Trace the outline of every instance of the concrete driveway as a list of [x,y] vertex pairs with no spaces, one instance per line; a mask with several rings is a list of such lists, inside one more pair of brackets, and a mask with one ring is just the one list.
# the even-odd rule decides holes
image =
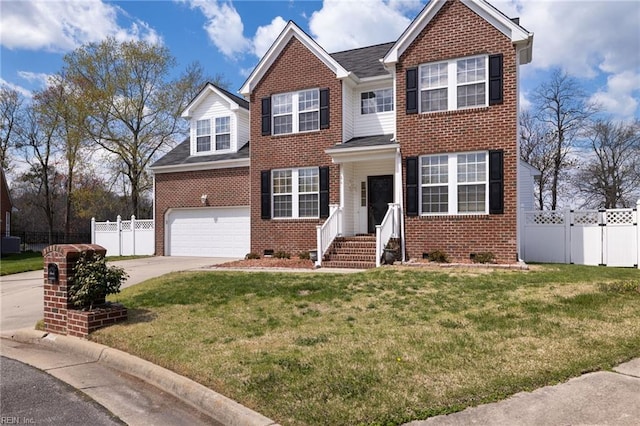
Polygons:
[[[4,276],[0,278],[0,334],[7,335],[18,329],[25,328],[33,328],[38,320],[43,318],[43,291],[44,275],[43,271],[32,271],[18,274]],[[176,271],[195,270],[238,259],[234,258],[173,257],[166,257],[159,256],[113,262],[115,266],[123,267],[129,276],[122,288],[128,287],[152,278]]]

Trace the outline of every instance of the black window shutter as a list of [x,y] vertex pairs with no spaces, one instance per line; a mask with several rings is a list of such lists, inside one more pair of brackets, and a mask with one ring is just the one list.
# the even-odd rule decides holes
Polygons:
[[406,114],[414,114],[418,113],[418,68],[416,67],[406,69]]
[[271,219],[271,174],[270,170],[261,172],[261,219]]
[[504,214],[504,195],[503,150],[489,150],[489,214]]
[[327,218],[329,215],[329,167],[320,167],[319,169],[320,193],[319,191],[320,214],[320,218]]
[[320,98],[320,128],[325,129],[329,128],[329,89],[321,89],[319,94]]
[[503,54],[489,55],[489,105],[501,104],[503,101]]
[[261,99],[261,105],[262,127],[262,135],[264,136],[271,135],[271,97],[266,97]]
[[406,210],[407,216],[418,216],[418,184],[419,180],[418,173],[418,157],[406,157],[406,201],[407,205]]

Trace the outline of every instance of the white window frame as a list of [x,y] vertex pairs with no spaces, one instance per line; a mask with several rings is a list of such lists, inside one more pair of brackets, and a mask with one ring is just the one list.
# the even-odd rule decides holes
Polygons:
[[[360,93],[360,115],[367,115],[385,113],[394,112],[394,102],[393,87],[386,87],[378,89],[364,91]],[[366,101],[370,101],[373,100],[373,105],[365,105]],[[373,111],[365,112],[365,107],[368,109],[373,109]],[[373,97],[364,98],[364,96],[368,96],[372,93]],[[382,99],[382,103],[377,102],[378,98]],[[386,109],[384,108],[390,105],[390,109]],[[385,101],[386,99],[390,100],[390,103]],[[385,94],[390,95],[385,97]]]
[[[489,105],[489,90],[488,86],[489,76],[489,70],[488,55],[476,55],[473,56],[457,58],[445,61],[440,61],[422,64],[419,67],[419,73],[418,77],[419,87],[419,107],[421,113],[430,113],[446,111],[452,111],[485,107]],[[477,59],[483,59],[484,63],[484,78],[471,81],[458,82],[458,63],[464,61],[476,60]],[[458,88],[479,84],[484,83],[484,102],[480,104],[461,107],[458,107]],[[423,92],[441,89],[447,89],[447,108],[435,110],[423,110],[422,103]],[[441,65],[445,63],[447,68],[446,83],[440,82],[430,88],[423,84],[423,72],[430,66]]]
[[[212,141],[211,120],[209,119],[196,120],[195,138],[195,142],[194,151],[199,154],[211,152]],[[198,141],[201,138],[207,138],[208,136],[209,149],[199,150],[199,146]],[[204,122],[208,124],[208,133],[204,133],[206,130],[203,125],[201,129],[201,122],[204,126]]]
[[[420,215],[425,216],[462,215],[482,215],[489,214],[489,155],[488,151],[473,151],[467,152],[426,155],[419,157],[419,201]],[[481,211],[459,211],[458,200],[458,190],[461,186],[484,185],[484,209]],[[477,155],[478,154],[484,154],[484,170],[483,179],[479,179],[470,181],[459,182],[458,172],[459,156]],[[423,204],[422,200],[423,192],[423,188],[446,186],[448,195],[447,212],[427,212],[423,211]],[[447,177],[446,182],[428,183],[423,183],[423,159],[447,156]]]
[[[213,118],[213,124],[214,136],[213,138],[215,142],[212,146],[213,150],[217,152],[223,152],[230,151],[232,146],[232,139],[231,135],[232,123],[231,116],[221,116]],[[229,148],[218,148],[218,136],[222,136],[227,134],[229,137]],[[228,132],[218,132],[218,121],[224,119],[228,120]]]
[[[272,95],[271,101],[272,107],[272,135],[278,135],[313,132],[320,130],[320,92],[319,88],[312,88],[303,90]],[[300,114],[317,113],[317,125],[314,129],[300,130]],[[277,117],[283,117],[286,116],[291,116],[291,132],[279,132],[275,122]],[[275,100],[288,97],[291,99],[290,106],[284,112],[278,111],[276,113],[278,103]],[[300,103],[305,102],[303,96],[312,92],[315,97],[315,104],[312,103],[311,107],[301,107]]]
[[[300,168],[280,169],[272,170],[271,177],[271,217],[278,220],[295,219],[318,219],[320,211],[320,179],[318,167],[304,167]],[[317,198],[316,215],[310,216],[300,216],[300,195],[316,195]],[[310,170],[315,172],[315,183],[317,191],[302,191],[300,187],[301,183],[300,178],[301,171],[308,171]],[[291,216],[276,215],[275,202],[276,198],[282,196],[291,196]],[[290,173],[291,179],[291,192],[282,192],[276,193],[275,188],[274,181],[279,173]]]
[[[193,152],[197,155],[206,155],[214,153],[222,153],[231,152],[233,149],[233,120],[231,115],[223,115],[204,119],[196,120],[195,141]],[[229,148],[217,149],[217,137],[221,135],[225,135],[229,134]],[[225,118],[229,120],[229,131],[218,133],[216,124],[219,119],[225,119]],[[198,138],[202,137],[209,137],[209,150],[198,150]],[[200,130],[199,123],[209,122],[209,134],[199,134]]]

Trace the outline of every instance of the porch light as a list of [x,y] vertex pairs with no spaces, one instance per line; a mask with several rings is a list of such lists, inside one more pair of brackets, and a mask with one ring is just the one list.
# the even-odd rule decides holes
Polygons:
[[201,202],[203,205],[207,203],[207,198],[208,198],[207,194],[202,194],[200,198]]

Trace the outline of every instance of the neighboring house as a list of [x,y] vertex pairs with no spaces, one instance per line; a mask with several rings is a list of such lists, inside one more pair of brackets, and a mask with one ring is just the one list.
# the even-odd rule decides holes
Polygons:
[[4,171],[3,169],[0,169],[0,235],[4,237],[10,235],[11,225],[11,216],[13,205],[10,195],[9,190]]
[[[293,254],[317,248],[321,263],[336,266],[374,266],[390,237],[400,241],[404,258],[418,258],[434,250],[444,250],[453,261],[468,262],[475,253],[492,252],[500,263],[512,263],[518,260],[518,216],[520,201],[532,196],[518,192],[518,68],[531,60],[533,35],[483,0],[430,1],[396,42],[329,54],[294,23],[290,21],[239,90],[251,103],[249,184],[250,198],[242,205],[250,206],[250,251],[260,254],[283,250]],[[168,196],[160,187],[181,178],[184,192],[193,184],[179,169],[169,178],[160,174],[166,157],[154,165],[156,176],[156,222],[169,223],[166,210],[178,207],[162,198]],[[193,101],[187,112],[194,130],[197,109],[211,94],[201,95]],[[188,161],[198,161],[192,146]],[[191,144],[196,136],[192,129]]]
[[156,255],[189,256],[217,256],[242,257],[250,251],[249,188],[249,106],[247,101],[212,84],[207,84],[184,110],[183,115],[190,123],[190,137],[150,167],[154,174]]
[[13,209],[14,209],[5,174],[3,169],[0,169],[0,253],[18,253],[20,250],[20,238],[11,236],[11,217]]

